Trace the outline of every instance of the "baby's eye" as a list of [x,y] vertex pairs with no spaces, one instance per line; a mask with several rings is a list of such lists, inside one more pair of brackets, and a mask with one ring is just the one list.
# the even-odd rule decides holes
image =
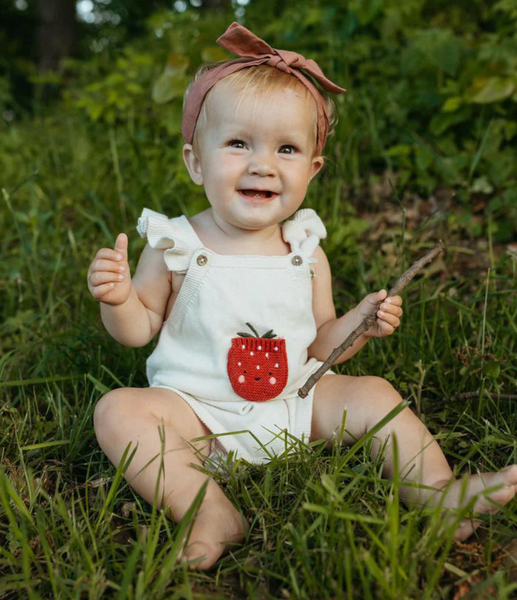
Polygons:
[[245,147],[245,143],[241,140],[235,139],[233,140],[231,140],[228,144],[229,146],[237,148],[243,148]]
[[[280,148],[280,152],[283,153],[289,154],[293,154],[297,152],[297,148],[295,146],[291,145],[284,145]],[[287,152],[283,152],[286,148]]]

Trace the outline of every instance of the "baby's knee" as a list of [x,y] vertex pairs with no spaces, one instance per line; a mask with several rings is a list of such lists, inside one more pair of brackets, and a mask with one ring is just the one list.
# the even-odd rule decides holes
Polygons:
[[370,400],[369,405],[369,413],[372,421],[376,423],[387,415],[397,406],[401,403],[403,399],[391,383],[382,377],[374,376],[368,376],[366,384],[368,389],[368,395]]
[[363,379],[367,380],[367,384],[373,396],[381,401],[385,401],[389,404],[395,403],[397,404],[401,402],[402,398],[398,392],[389,381],[381,377],[375,376],[367,376]]
[[[119,421],[121,412],[124,408],[124,388],[118,388],[107,393],[99,400],[94,410],[93,419],[94,428],[97,438],[111,429],[111,426]],[[128,408],[126,403],[125,410]]]

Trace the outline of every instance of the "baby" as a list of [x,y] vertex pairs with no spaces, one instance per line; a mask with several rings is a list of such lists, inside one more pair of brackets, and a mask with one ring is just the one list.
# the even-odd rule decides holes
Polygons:
[[[186,93],[183,126],[183,158],[193,182],[204,187],[211,208],[191,217],[169,217],[144,208],[137,231],[148,239],[132,279],[129,271],[126,234],[119,234],[114,249],[99,249],[88,271],[88,287],[95,300],[99,300],[102,320],[109,333],[124,346],[145,346],[160,332],[159,342],[146,364],[150,388],[120,388],[107,393],[95,408],[94,425],[99,444],[114,465],[118,465],[130,441],[137,449],[124,477],[148,503],[157,502],[176,523],[182,519],[207,478],[206,493],[180,557],[190,568],[209,569],[231,545],[245,540],[249,525],[212,478],[190,465],[207,465],[228,454],[259,464],[268,462],[273,455],[289,454],[288,439],[334,441],[346,410],[346,429],[341,443],[353,444],[403,401],[397,391],[383,378],[373,376],[353,377],[328,371],[302,400],[296,391],[373,308],[380,303],[375,324],[334,363],[342,363],[357,353],[371,338],[391,335],[400,324],[402,299],[383,290],[367,295],[356,307],[337,319],[333,301],[329,263],[319,244],[327,230],[314,209],[301,209],[309,183],[324,165],[322,153],[333,118],[332,105],[309,76],[330,93],[346,91],[329,81],[315,62],[293,52],[275,49],[235,22],[217,42],[241,57],[200,71]],[[463,498],[460,479],[456,481],[438,444],[420,420],[407,407],[376,433],[371,449],[375,456],[385,444],[384,475],[394,476],[393,438],[398,442],[400,478],[410,485],[400,488],[404,502],[451,508],[463,507],[473,497],[475,513],[494,512],[494,503],[505,504],[516,494],[517,464],[497,472],[469,476]],[[470,536],[479,522],[464,519],[455,534],[459,540]],[[164,457],[159,432],[164,432]]]

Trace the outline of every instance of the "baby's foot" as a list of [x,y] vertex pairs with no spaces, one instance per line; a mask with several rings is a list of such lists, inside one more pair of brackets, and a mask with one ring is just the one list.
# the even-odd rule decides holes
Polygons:
[[202,506],[196,517],[188,543],[187,548],[182,548],[178,558],[179,562],[189,562],[202,557],[201,561],[195,564],[189,564],[189,570],[206,570],[213,566],[223,553],[227,552],[234,544],[243,541],[245,535],[249,529],[249,524],[233,506],[229,510],[228,506],[215,503],[207,506]]
[[[478,514],[494,514],[499,512],[501,506],[509,502],[517,492],[517,464],[513,464],[497,472],[482,473],[477,475],[472,475],[467,478],[466,490],[462,492],[462,486],[466,485],[462,480],[457,480],[450,484],[443,503],[443,508],[459,508],[464,506],[475,496],[479,494],[472,511]],[[463,519],[459,524],[454,537],[461,541],[467,539],[477,528],[482,523],[478,519]],[[500,488],[483,495],[484,489],[496,487]],[[447,518],[447,524],[455,520],[452,515]],[[494,506],[494,502],[500,506]]]

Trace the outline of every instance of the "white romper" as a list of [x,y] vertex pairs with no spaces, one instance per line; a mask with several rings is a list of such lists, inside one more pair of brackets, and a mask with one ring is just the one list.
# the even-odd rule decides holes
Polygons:
[[300,209],[281,226],[283,239],[290,244],[291,253],[283,256],[241,255],[220,255],[205,247],[185,215],[171,219],[146,207],[139,218],[137,229],[153,248],[164,249],[164,259],[168,270],[186,274],[179,293],[168,318],[162,326],[158,343],[147,361],[147,375],[150,386],[172,390],[184,399],[213,434],[233,434],[219,436],[217,440],[222,451],[256,464],[268,463],[272,456],[290,452],[297,445],[284,431],[307,443],[310,435],[314,386],[303,400],[297,394],[298,390],[323,363],[315,358],[308,359],[307,349],[316,337],[316,326],[312,308],[312,276],[310,264],[318,261],[311,255],[326,233],[324,224],[313,209]]

